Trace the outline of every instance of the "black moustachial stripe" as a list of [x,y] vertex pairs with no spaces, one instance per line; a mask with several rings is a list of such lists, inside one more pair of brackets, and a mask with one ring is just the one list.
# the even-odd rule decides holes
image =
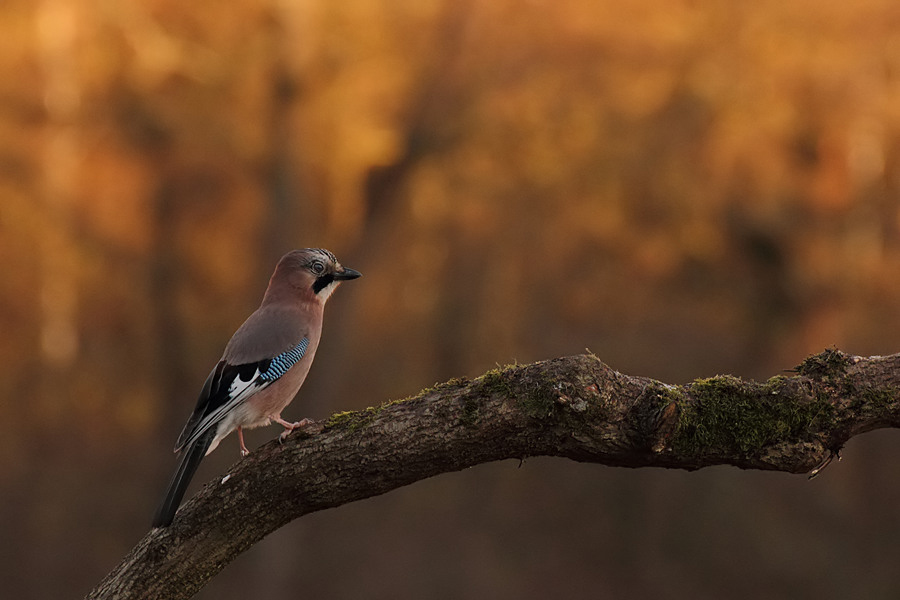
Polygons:
[[315,294],[317,294],[334,281],[334,273],[327,273],[317,278],[313,285],[313,290]]

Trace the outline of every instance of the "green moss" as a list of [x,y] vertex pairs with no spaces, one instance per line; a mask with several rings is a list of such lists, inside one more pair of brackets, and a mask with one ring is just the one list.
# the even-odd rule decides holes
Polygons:
[[[392,406],[422,399],[436,392],[465,387],[470,382],[466,377],[450,379],[446,382],[438,383],[433,386],[423,389],[413,396],[408,396],[403,398],[386,401],[375,407],[371,406],[359,411],[345,411],[336,413],[330,416],[326,422],[325,427],[327,429],[338,427],[344,427],[352,431],[357,430],[371,423],[385,409]],[[468,412],[473,415],[478,411],[473,409]]]
[[795,400],[785,401],[780,391],[789,380],[783,377],[772,378],[764,384],[746,383],[732,376],[726,375],[695,381],[686,388],[688,399],[679,401],[680,413],[672,445],[677,451],[694,454],[739,452],[746,455],[758,452],[767,444],[782,440],[795,441],[802,439],[817,419],[829,418],[834,408],[826,401],[817,399],[807,403],[799,403]]
[[449,390],[466,386],[469,382],[469,379],[465,377],[459,377],[457,378],[453,378],[445,382],[437,383],[430,387],[423,389],[413,397],[419,398],[436,392]]
[[807,357],[796,369],[799,374],[809,377],[824,379],[827,378],[836,378],[842,376],[850,363],[848,355],[834,348],[830,348],[818,354]]
[[354,419],[357,414],[357,411],[344,411],[332,414],[326,422],[325,427],[330,428],[337,427],[350,422]]
[[465,394],[462,398],[462,414],[460,418],[460,425],[467,427],[471,427],[477,424],[480,416],[480,412],[481,404],[478,398],[472,394]]
[[540,419],[552,416],[559,407],[558,399],[560,398],[560,383],[550,374],[543,371],[538,371],[535,377],[527,380],[527,384],[523,394],[517,396],[517,401],[524,413],[533,418]]
[[897,397],[897,390],[891,387],[876,388],[868,387],[862,391],[862,395],[866,402],[876,408],[886,408],[895,402]]
[[355,431],[372,423],[381,411],[390,406],[408,401],[408,397],[400,400],[387,401],[376,407],[367,407],[366,409],[357,411],[345,411],[333,414],[326,422],[325,427],[327,429],[339,427],[343,427],[351,431]]
[[362,411],[345,411],[333,414],[326,422],[325,429],[340,428],[344,428],[350,431],[355,431],[371,422],[374,418],[374,408],[370,407]]
[[857,405],[859,409],[867,410],[876,415],[882,416],[888,416],[892,414],[894,406],[900,396],[900,390],[891,386],[883,387],[866,387],[859,391],[860,402]]
[[[513,399],[526,414],[534,418],[544,418],[551,415],[557,407],[556,401],[559,396],[556,379],[541,368],[512,364],[492,369],[473,381],[475,385],[473,390],[475,397],[495,395]],[[473,407],[464,408],[471,416]]]
[[400,400],[395,400],[388,403],[388,405],[408,401],[421,399],[435,393],[461,388],[467,386],[471,381],[466,377],[457,377],[444,382],[437,383],[432,386],[423,389],[413,396],[409,396]]
[[507,396],[514,396],[514,392],[510,375],[516,366],[507,366],[490,370],[482,376],[475,380],[480,393],[488,395],[492,395],[497,394]]
[[469,379],[466,377],[457,377],[441,383],[437,384],[432,388],[435,390],[441,390],[457,388],[463,387],[469,384]]
[[791,379],[783,375],[777,375],[768,379],[764,385],[764,391],[772,393],[776,393]]

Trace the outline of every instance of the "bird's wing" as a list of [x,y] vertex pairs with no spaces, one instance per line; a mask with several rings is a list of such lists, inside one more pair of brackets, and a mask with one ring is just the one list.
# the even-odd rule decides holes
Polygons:
[[176,453],[191,445],[220,422],[233,410],[248,398],[270,385],[282,376],[305,355],[310,340],[305,336],[300,342],[288,350],[274,357],[239,365],[233,365],[224,360],[220,361],[209,375],[203,387],[196,407],[178,439],[175,449]]

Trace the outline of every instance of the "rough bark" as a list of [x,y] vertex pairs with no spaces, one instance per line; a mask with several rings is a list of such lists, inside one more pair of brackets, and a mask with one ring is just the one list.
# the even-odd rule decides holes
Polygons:
[[744,381],[731,376],[719,376],[677,386],[617,372],[589,354],[493,370],[476,379],[454,379],[409,398],[360,411],[340,413],[290,436],[284,444],[269,443],[208,484],[181,509],[171,528],[151,530],[87,598],[189,598],[228,563],[272,531],[305,514],[374,496],[428,477],[502,459],[549,455],[613,466],[637,467],[652,466],[692,470],[725,463],[742,468],[807,473],[833,456],[851,436],[877,428],[900,426],[900,355],[863,358],[829,350],[806,359],[797,369],[764,382]]

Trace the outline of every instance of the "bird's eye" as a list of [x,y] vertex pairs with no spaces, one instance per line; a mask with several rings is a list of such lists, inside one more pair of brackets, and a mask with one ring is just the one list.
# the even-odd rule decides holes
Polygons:
[[325,270],[325,266],[323,262],[318,260],[314,260],[310,265],[312,272],[318,275],[322,274]]

